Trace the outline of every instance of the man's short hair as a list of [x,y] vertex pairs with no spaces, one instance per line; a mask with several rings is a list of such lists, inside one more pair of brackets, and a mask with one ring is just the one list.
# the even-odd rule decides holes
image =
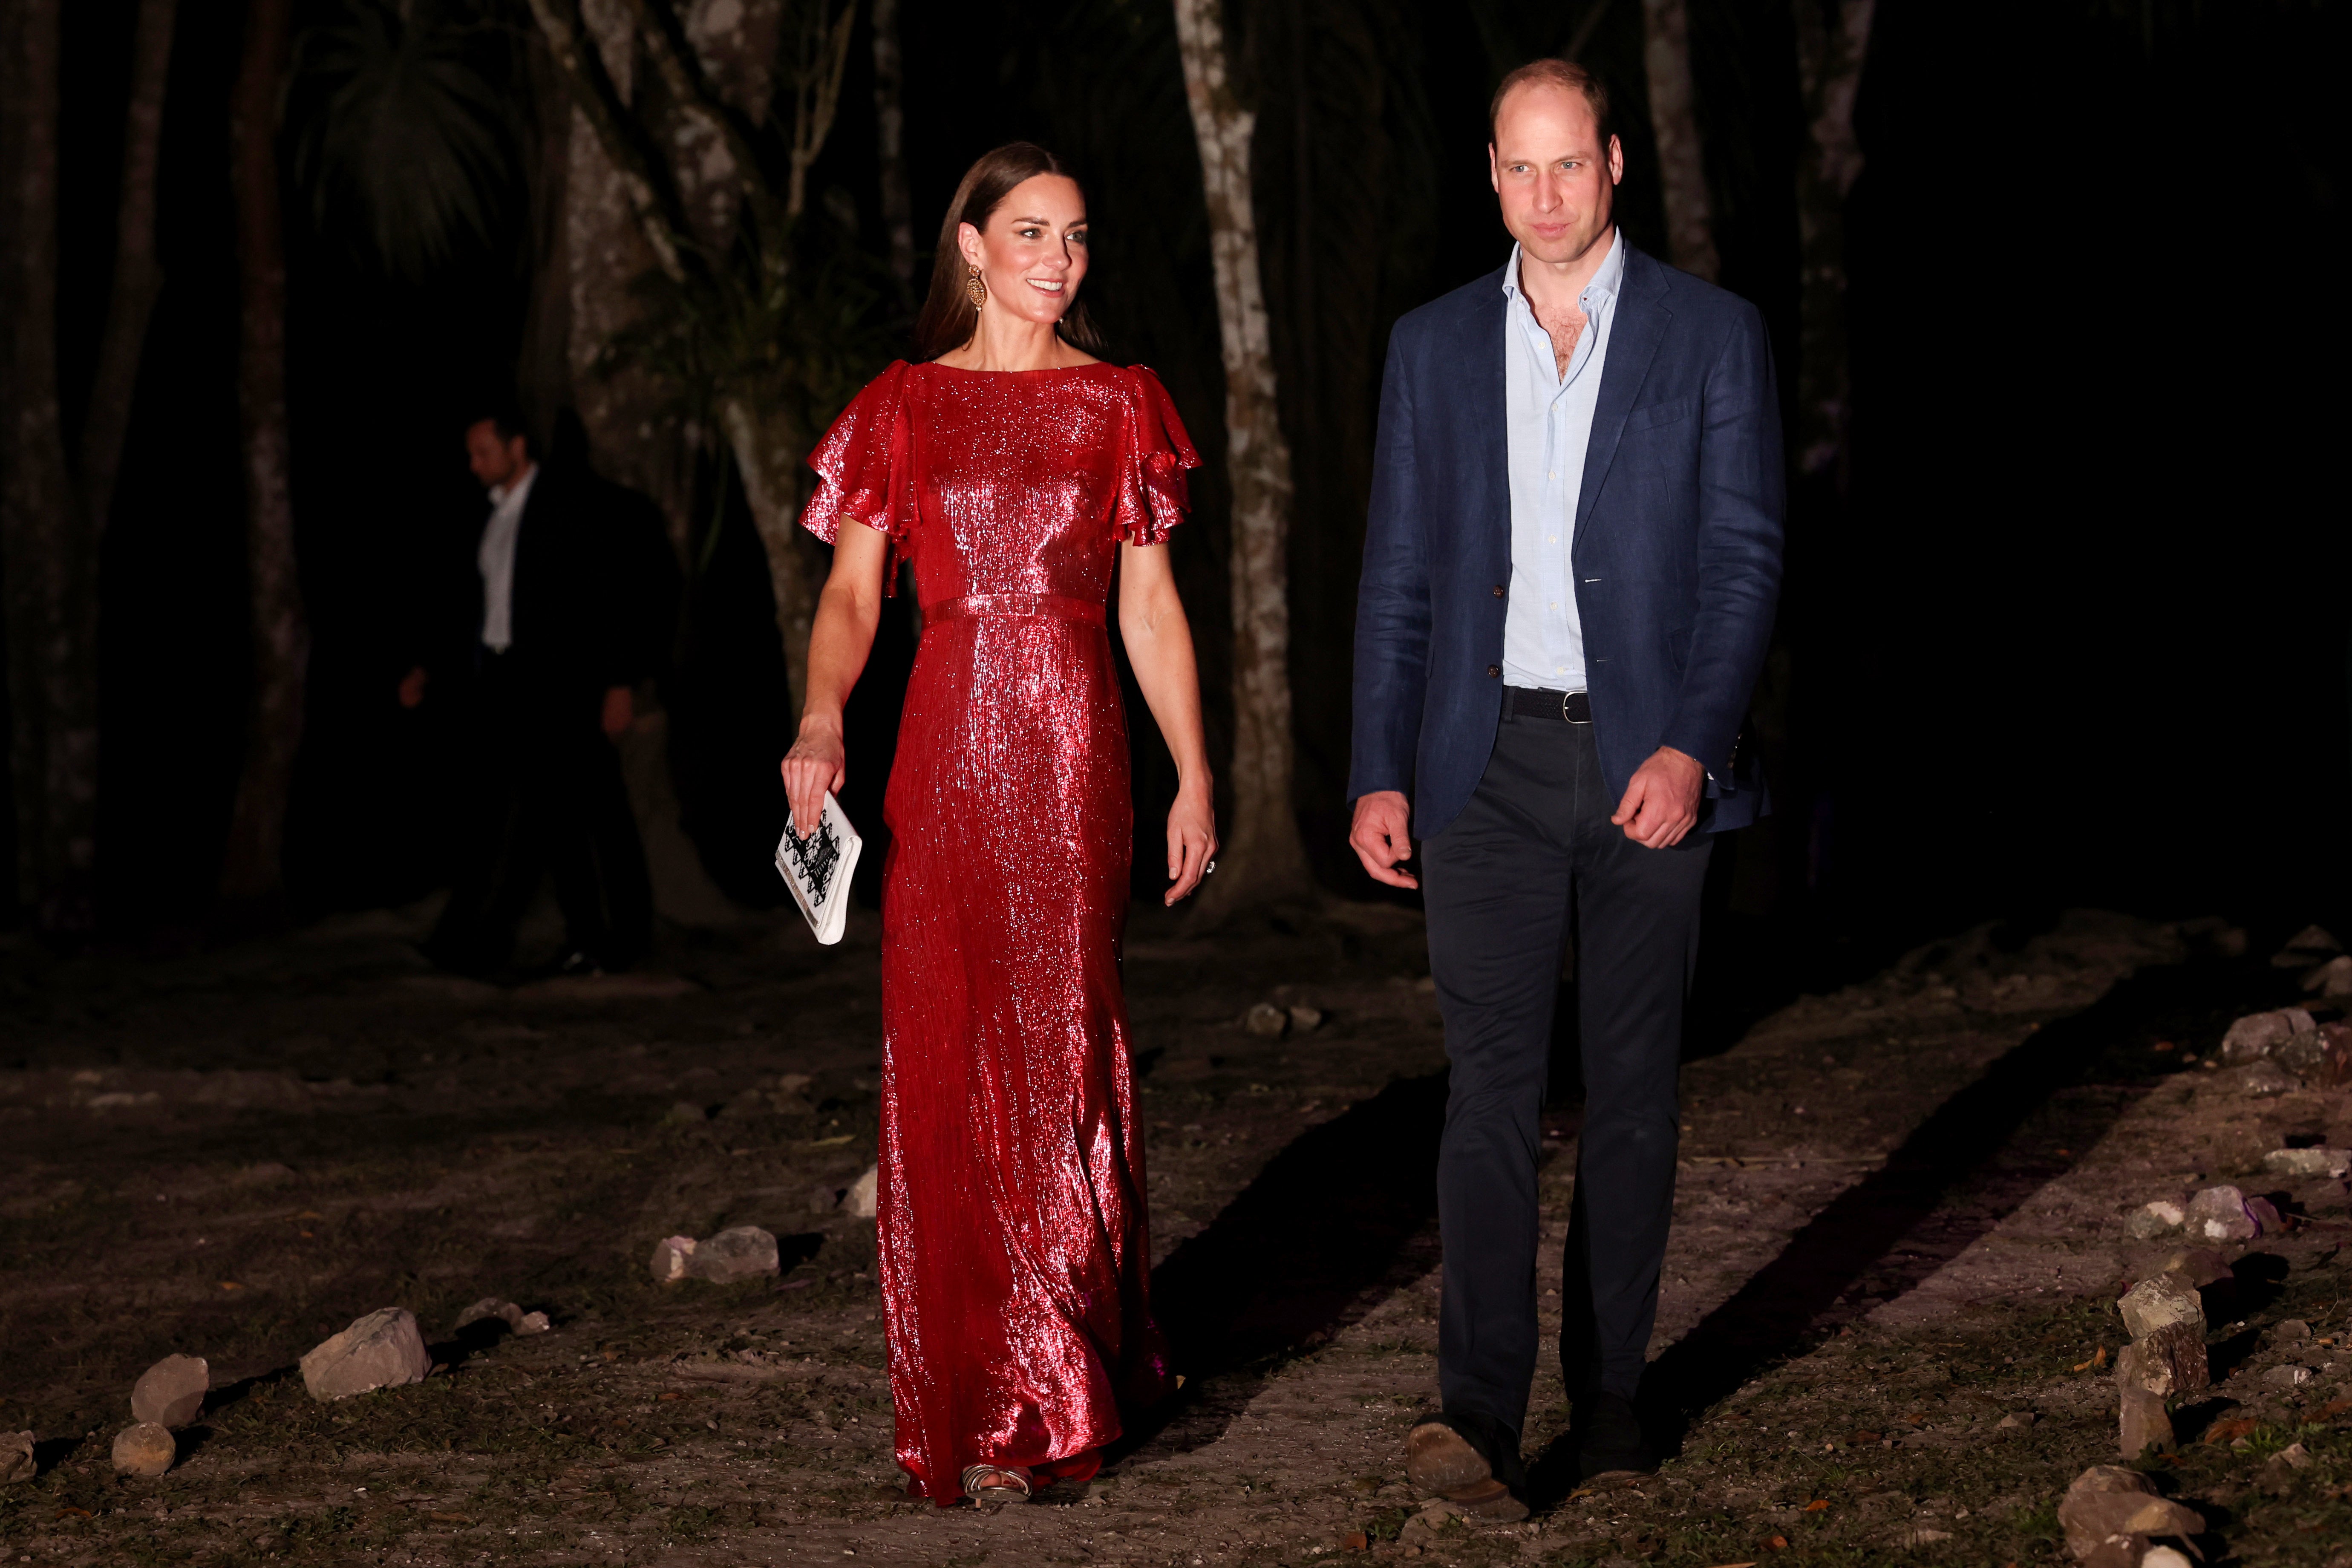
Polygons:
[[1544,57],[1518,67],[1502,79],[1489,106],[1489,141],[1494,142],[1501,108],[1507,96],[1520,86],[1546,85],[1581,94],[1591,110],[1597,127],[1600,150],[1605,155],[1610,139],[1616,133],[1608,89],[1595,74],[1583,66],[1563,58]]
[[491,424],[502,444],[520,438],[525,442],[527,454],[538,456],[538,442],[518,402],[509,398],[497,398],[476,408],[467,419],[466,429],[485,422]]

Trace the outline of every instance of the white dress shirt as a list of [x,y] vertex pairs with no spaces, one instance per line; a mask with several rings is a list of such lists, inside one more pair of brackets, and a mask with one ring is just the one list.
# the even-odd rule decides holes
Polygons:
[[512,646],[512,589],[519,528],[537,471],[533,463],[518,481],[488,490],[494,509],[483,532],[478,553],[478,564],[483,582],[484,612],[480,634],[481,644],[496,652],[504,652]]
[[1552,342],[1519,288],[1521,253],[1515,245],[1505,279],[1507,422],[1512,544],[1503,669],[1507,685],[1571,692],[1587,689],[1580,617],[1574,593],[1570,550],[1585,460],[1624,263],[1622,237],[1612,232],[1608,254],[1580,298],[1585,320],[1564,375],[1558,373]]

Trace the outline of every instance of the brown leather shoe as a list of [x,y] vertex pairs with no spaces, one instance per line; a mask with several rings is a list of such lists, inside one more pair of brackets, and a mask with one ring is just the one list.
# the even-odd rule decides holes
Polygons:
[[1407,1481],[1422,1492],[1436,1494],[1473,1517],[1487,1522],[1515,1522],[1528,1517],[1527,1503],[1494,1474],[1491,1464],[1466,1437],[1443,1419],[1433,1418],[1417,1423],[1407,1435]]

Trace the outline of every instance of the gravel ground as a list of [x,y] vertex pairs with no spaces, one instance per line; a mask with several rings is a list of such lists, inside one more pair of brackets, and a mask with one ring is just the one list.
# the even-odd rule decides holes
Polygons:
[[[2130,1239],[2129,1210],[2225,1180],[2273,1195],[2294,1227],[2224,1251],[2231,1276],[2209,1289],[2217,1387],[2176,1415],[2183,1447],[2145,1468],[2209,1518],[2216,1561],[2352,1565],[2352,1308],[2346,1303],[2345,1184],[2263,1176],[2262,1155],[2285,1142],[2352,1143],[2345,1090],[2255,1096],[2206,1059],[2231,1016],[2291,997],[2294,980],[2262,959],[2201,955],[2178,928],[2083,912],[2031,931],[1986,927],[1926,947],[1861,983],[1712,1031],[1685,1074],[1685,1158],[1651,1380],[1674,1457],[1652,1481],[1598,1493],[1572,1488],[1556,1365],[1541,1371],[1528,1442],[1539,1511],[1509,1530],[1444,1520],[1402,1483],[1400,1440],[1433,1390],[1437,1286],[1431,1184],[1444,1066],[1418,917],[1391,907],[1337,904],[1204,937],[1150,915],[1129,949],[1161,1309],[1189,1379],[1087,1489],[988,1516],[905,1502],[891,1454],[871,1224],[826,1206],[874,1157],[877,1012],[872,921],[829,952],[781,919],[668,939],[657,973],[502,990],[434,974],[410,952],[426,910],[339,918],[285,939],[172,961],[58,961],[23,940],[0,949],[0,1342],[7,1346],[0,1419],[37,1434],[39,1478],[0,1489],[0,1562],[35,1563],[1238,1564],[1412,1557],[1446,1564],[2059,1560],[2055,1501],[2073,1475],[2114,1455],[2116,1295],[2184,1243]],[[359,1315],[389,1304],[415,1311],[440,1366],[425,1383],[322,1406],[305,1394],[296,1358]],[[211,1401],[162,1480],[118,1479],[108,1457],[139,1372],[175,1350],[210,1359]],[[782,1279],[656,1286],[646,1266],[656,1239],[749,1223],[781,1238]],[[1548,1119],[1548,1283],[1564,1231],[1578,1120],[1572,1082]],[[458,1311],[491,1293],[550,1313],[554,1331],[499,1341],[455,1333]],[[1267,1041],[1239,1025],[1255,1002],[1321,1009],[1320,1026]]]

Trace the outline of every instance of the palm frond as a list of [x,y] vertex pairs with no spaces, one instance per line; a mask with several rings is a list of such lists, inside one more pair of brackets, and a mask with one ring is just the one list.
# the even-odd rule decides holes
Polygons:
[[471,250],[495,250],[510,241],[524,183],[521,134],[516,110],[478,58],[493,29],[436,12],[414,19],[385,0],[331,0],[300,38],[289,104],[298,125],[293,169],[321,233],[344,235],[354,249],[396,277],[421,282]]

